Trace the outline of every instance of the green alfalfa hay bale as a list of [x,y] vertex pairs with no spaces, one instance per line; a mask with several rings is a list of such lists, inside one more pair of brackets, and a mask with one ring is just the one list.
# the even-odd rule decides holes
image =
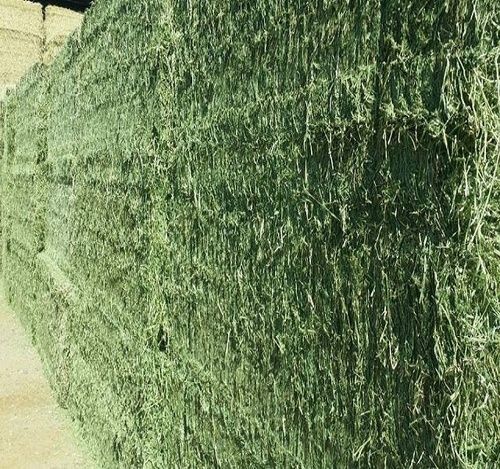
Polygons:
[[42,179],[38,169],[46,156],[44,97],[44,68],[36,66],[32,69],[19,85],[17,91],[9,96],[5,103],[5,114],[4,153],[2,163],[2,221],[4,233],[3,238],[3,267],[2,276],[9,299],[27,317],[26,322],[30,323],[30,328],[34,328],[33,303],[37,288],[37,279],[35,261],[35,255],[43,248],[44,224]]
[[[408,2],[403,17],[394,5],[298,4],[219,5],[199,3],[111,2],[98,7],[51,69],[48,126],[49,184],[57,189],[72,181],[75,199],[61,211],[49,211],[47,241],[52,251],[58,250],[57,228],[71,220],[69,249],[50,254],[78,292],[72,311],[49,295],[34,300],[40,320],[44,309],[64,309],[71,359],[46,340],[48,361],[71,385],[64,398],[111,466],[268,466],[487,465],[495,461],[496,367],[491,349],[496,340],[498,272],[494,266],[498,206],[495,157],[498,147],[493,137],[497,125],[494,58],[496,49],[470,32],[489,31],[495,4],[477,3],[478,25],[468,20],[474,2],[437,3],[424,10]],[[493,52],[484,64],[464,59],[483,55],[481,49]],[[474,114],[477,125],[469,126],[466,117]],[[472,107],[461,105],[464,90]],[[146,27],[141,18],[155,18]]]
[[[253,74],[234,58],[236,73],[249,73],[245,91],[238,88],[238,77],[231,77],[223,41],[226,23],[217,31],[194,27],[190,37],[189,23],[197,24],[213,12],[210,5],[179,12],[179,23],[188,25],[178,33],[185,43],[175,47],[190,65],[188,78],[182,69],[165,85],[165,102],[172,103],[167,121],[176,124],[166,145],[176,150],[165,159],[172,176],[158,192],[159,218],[157,231],[170,233],[168,245],[160,238],[154,246],[159,252],[158,278],[170,267],[173,278],[164,278],[158,286],[169,314],[163,321],[192,346],[185,356],[206,356],[217,351],[209,337],[231,336],[235,355],[255,357],[253,373],[266,366],[266,355],[276,361],[283,349],[293,358],[294,345],[301,352],[298,328],[289,320],[290,339],[279,323],[287,319],[286,308],[273,312],[278,322],[264,320],[271,310],[257,315],[271,294],[265,287],[268,280],[277,291],[284,276],[302,280],[301,289],[311,284],[311,292],[285,306],[300,311],[328,311],[328,285],[338,284],[335,301],[346,305],[345,324],[353,340],[333,338],[348,367],[360,376],[360,382],[338,379],[330,387],[360,399],[348,405],[346,443],[341,453],[363,465],[386,461],[402,465],[418,461],[430,464],[446,460],[445,454],[459,454],[455,433],[448,428],[450,388],[454,390],[456,375],[444,375],[447,361],[460,352],[466,337],[464,324],[448,326],[444,304],[448,289],[454,282],[447,269],[457,261],[462,244],[452,206],[457,183],[464,175],[454,166],[465,155],[474,156],[461,114],[460,89],[475,68],[469,61],[465,78],[451,76],[470,53],[479,54],[481,45],[474,38],[476,24],[466,18],[474,10],[472,1],[451,6],[436,5],[429,11],[419,8],[403,22],[399,11],[390,4],[382,5],[377,69],[372,95],[365,95],[365,102],[370,104],[365,141],[361,140],[364,122],[344,137],[357,143],[355,177],[327,197],[329,187],[313,157],[328,153],[337,156],[350,148],[341,140],[335,148],[329,126],[322,132],[321,123],[332,121],[329,113],[321,120],[323,108],[307,101],[302,116],[290,119],[300,124],[286,138],[296,135],[303,147],[285,147],[289,158],[305,156],[302,175],[306,188],[287,193],[288,179],[274,176],[281,170],[253,125],[259,113],[253,114],[251,90],[264,101],[266,75],[252,87]],[[346,276],[334,282],[328,281],[329,270],[307,271],[307,256],[319,267],[323,254],[315,250],[325,245],[313,225],[336,229],[344,251],[353,251],[360,271],[353,282],[349,277],[353,269],[339,262],[341,253],[335,255],[334,235],[326,244],[337,270]],[[266,219],[277,234],[290,224],[281,217],[294,209],[292,195],[298,194],[297,207],[302,203],[306,211],[297,232],[303,236],[303,246],[274,241],[266,231]],[[318,62],[309,70],[314,79],[294,103],[290,116],[317,92],[322,104]],[[286,263],[280,277],[265,278],[285,249],[296,259],[296,275]],[[276,143],[282,141],[269,113],[288,115],[272,103],[260,113]],[[457,459],[493,460],[491,431],[484,433],[486,451],[475,454],[460,454]],[[459,339],[438,358],[433,348],[438,330],[448,342],[458,331]],[[239,28],[237,40],[226,40],[244,58],[252,55],[251,48],[234,44],[252,44]],[[238,316],[231,315],[223,284],[214,283],[223,275],[233,286],[231,293]],[[400,30],[416,35],[443,26],[443,30],[426,40],[425,34],[405,45]],[[199,448],[198,457],[204,457],[221,446],[209,438]],[[256,275],[246,261],[251,257],[255,266],[266,251],[273,254]],[[315,203],[340,221],[338,229],[315,211]],[[267,160],[244,158],[253,152],[252,145],[260,145]],[[267,240],[263,244],[245,225],[260,227]],[[179,199],[162,199],[162,189],[167,193],[176,186]],[[327,316],[317,318],[311,330],[320,330]],[[225,244],[223,253],[211,244],[211,239]],[[302,183],[293,175],[293,165],[287,172],[292,183]],[[343,182],[347,176],[335,170],[331,174]],[[297,376],[299,384],[310,390],[305,377]],[[257,179],[258,174],[273,175],[275,180]],[[208,36],[209,51],[203,51],[203,37]],[[265,184],[272,184],[266,206]],[[287,354],[277,362],[286,370]],[[192,311],[192,322],[183,319],[186,311]],[[342,318],[337,312],[336,326],[341,331]],[[286,212],[280,206],[281,199],[290,203]],[[317,348],[305,337],[306,350]],[[250,383],[239,384],[244,387],[260,392]],[[272,398],[264,391],[260,403]],[[219,110],[211,97],[216,96],[221,103]],[[244,7],[240,24],[247,24]],[[286,86],[279,91],[286,103]],[[427,48],[434,53],[427,57],[421,50]],[[215,285],[218,299],[209,296]],[[194,416],[192,426],[203,424]],[[258,421],[245,423],[258,429]],[[231,9],[220,14],[228,19]],[[272,431],[259,437],[272,438]],[[458,141],[450,151],[450,140]],[[224,308],[212,321],[209,317]],[[336,206],[343,196],[345,205]],[[399,416],[381,420],[383,415]],[[234,434],[222,438],[229,442]],[[265,367],[262,378],[270,373]]]

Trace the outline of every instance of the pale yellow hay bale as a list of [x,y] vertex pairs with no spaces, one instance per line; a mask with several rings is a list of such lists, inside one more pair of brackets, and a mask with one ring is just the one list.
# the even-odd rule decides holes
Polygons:
[[27,71],[34,63],[41,60],[42,45],[42,41],[40,37],[15,31],[4,30],[0,30],[0,85],[11,85],[17,82]]
[[40,4],[21,0],[0,0],[0,30],[10,30],[33,34],[41,37],[43,33],[43,29],[42,8]]
[[48,44],[54,41],[62,42],[74,31],[79,27],[84,16],[80,13],[67,9],[50,5],[46,8],[45,17],[45,23],[44,23],[46,43]]
[[[43,21],[41,4],[21,0],[0,0],[0,87],[11,86],[17,82],[35,62],[42,60],[47,63],[53,59],[65,42],[68,35],[78,28],[84,15],[67,9],[53,6],[48,6],[45,11],[45,22]],[[2,95],[6,94],[4,89]]]

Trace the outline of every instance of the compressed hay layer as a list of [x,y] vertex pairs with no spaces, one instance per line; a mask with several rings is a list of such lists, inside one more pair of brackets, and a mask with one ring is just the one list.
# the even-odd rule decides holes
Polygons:
[[80,422],[107,467],[493,467],[498,458],[499,410],[499,190],[500,125],[498,3],[486,0],[435,1],[422,8],[415,2],[207,2],[117,0],[97,3],[85,20],[79,38],[72,38],[49,68],[36,68],[6,104],[5,159],[2,166],[3,274],[10,300],[25,319],[47,363],[59,398]]
[[19,79],[23,76],[34,63],[41,60],[42,52],[42,39],[38,36],[17,31],[5,30],[0,30],[0,86],[7,88],[16,84]]
[[42,7],[39,3],[35,3],[19,0],[0,0],[0,100],[4,98],[8,88],[12,88],[33,64],[42,60],[46,63],[50,62],[57,54],[70,34],[77,29],[81,22],[82,14],[71,10],[48,5],[45,9],[45,21],[42,14]]
[[20,0],[0,0],[0,30],[8,30],[22,32],[28,34],[33,34],[42,37],[42,24],[43,20],[42,13],[42,6],[38,3]]
[[82,14],[71,10],[51,5],[46,6],[44,26],[46,38],[46,42],[50,43],[54,41],[59,41],[63,40],[79,27],[82,21]]
[[[42,250],[43,230],[43,193],[40,189],[41,176],[36,165],[43,160],[45,152],[43,148],[45,117],[41,103],[44,87],[41,71],[37,66],[29,72],[31,79],[22,83],[15,93],[11,93],[4,106],[4,115],[6,123],[4,131],[4,157],[2,161],[1,182],[2,208],[1,212],[2,234],[2,270],[8,299],[18,311],[23,312],[21,316],[28,330],[34,335],[40,336],[35,329],[36,310],[32,307],[36,304],[34,293],[37,287],[39,275],[36,266],[37,254]],[[29,105],[20,105],[25,100],[29,100]]]
[[43,24],[42,9],[41,4],[17,0],[0,0],[0,100],[4,98],[7,88],[12,88],[35,62],[40,60],[42,52]]
[[71,10],[51,5],[45,8],[45,19],[44,23],[45,39],[44,63],[49,63],[54,59],[66,41],[69,35],[79,28],[82,20],[82,14]]

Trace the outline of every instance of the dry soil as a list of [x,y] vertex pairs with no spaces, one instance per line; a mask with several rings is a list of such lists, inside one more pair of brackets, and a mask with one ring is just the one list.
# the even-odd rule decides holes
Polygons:
[[91,461],[82,443],[74,431],[73,424],[56,402],[44,376],[41,362],[28,337],[18,320],[7,306],[0,291],[0,469],[68,469],[79,468],[92,469],[96,467]]

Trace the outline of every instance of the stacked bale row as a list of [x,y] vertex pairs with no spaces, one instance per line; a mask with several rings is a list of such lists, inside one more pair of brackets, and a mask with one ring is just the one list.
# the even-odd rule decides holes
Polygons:
[[63,45],[68,35],[78,27],[82,19],[82,14],[71,10],[50,5],[42,9],[42,4],[21,0],[0,0],[0,100],[3,100],[8,90],[14,88],[21,77],[37,62],[50,63]]
[[[167,467],[186,466],[315,467],[424,467],[489,466],[498,458],[498,318],[499,129],[498,6],[494,0],[441,0],[424,5],[419,2],[260,1],[256,2],[114,1],[97,3],[76,35],[46,73],[36,72],[7,103],[4,172],[4,275],[11,300],[27,319],[51,371],[55,388],[98,448],[105,465]],[[39,138],[24,142],[27,124],[38,129]],[[17,174],[26,161],[33,167],[30,179]]]
[[29,77],[8,100],[3,106],[5,123],[3,136],[4,152],[2,163],[2,258],[3,277],[9,302],[18,310],[26,315],[27,323],[32,330],[37,318],[33,308],[38,282],[35,266],[37,254],[43,249],[44,227],[44,204],[43,175],[41,169],[46,156],[45,105],[43,70],[39,67],[32,69]]
[[17,0],[0,0],[0,100],[4,98],[7,90],[13,87],[21,76],[36,62],[41,60],[43,40],[43,24],[42,9],[41,4]]
[[44,63],[49,63],[55,58],[57,54],[63,46],[67,38],[72,32],[78,28],[82,20],[82,14],[72,10],[52,5],[48,5],[45,9],[44,16],[44,42],[43,59]]

